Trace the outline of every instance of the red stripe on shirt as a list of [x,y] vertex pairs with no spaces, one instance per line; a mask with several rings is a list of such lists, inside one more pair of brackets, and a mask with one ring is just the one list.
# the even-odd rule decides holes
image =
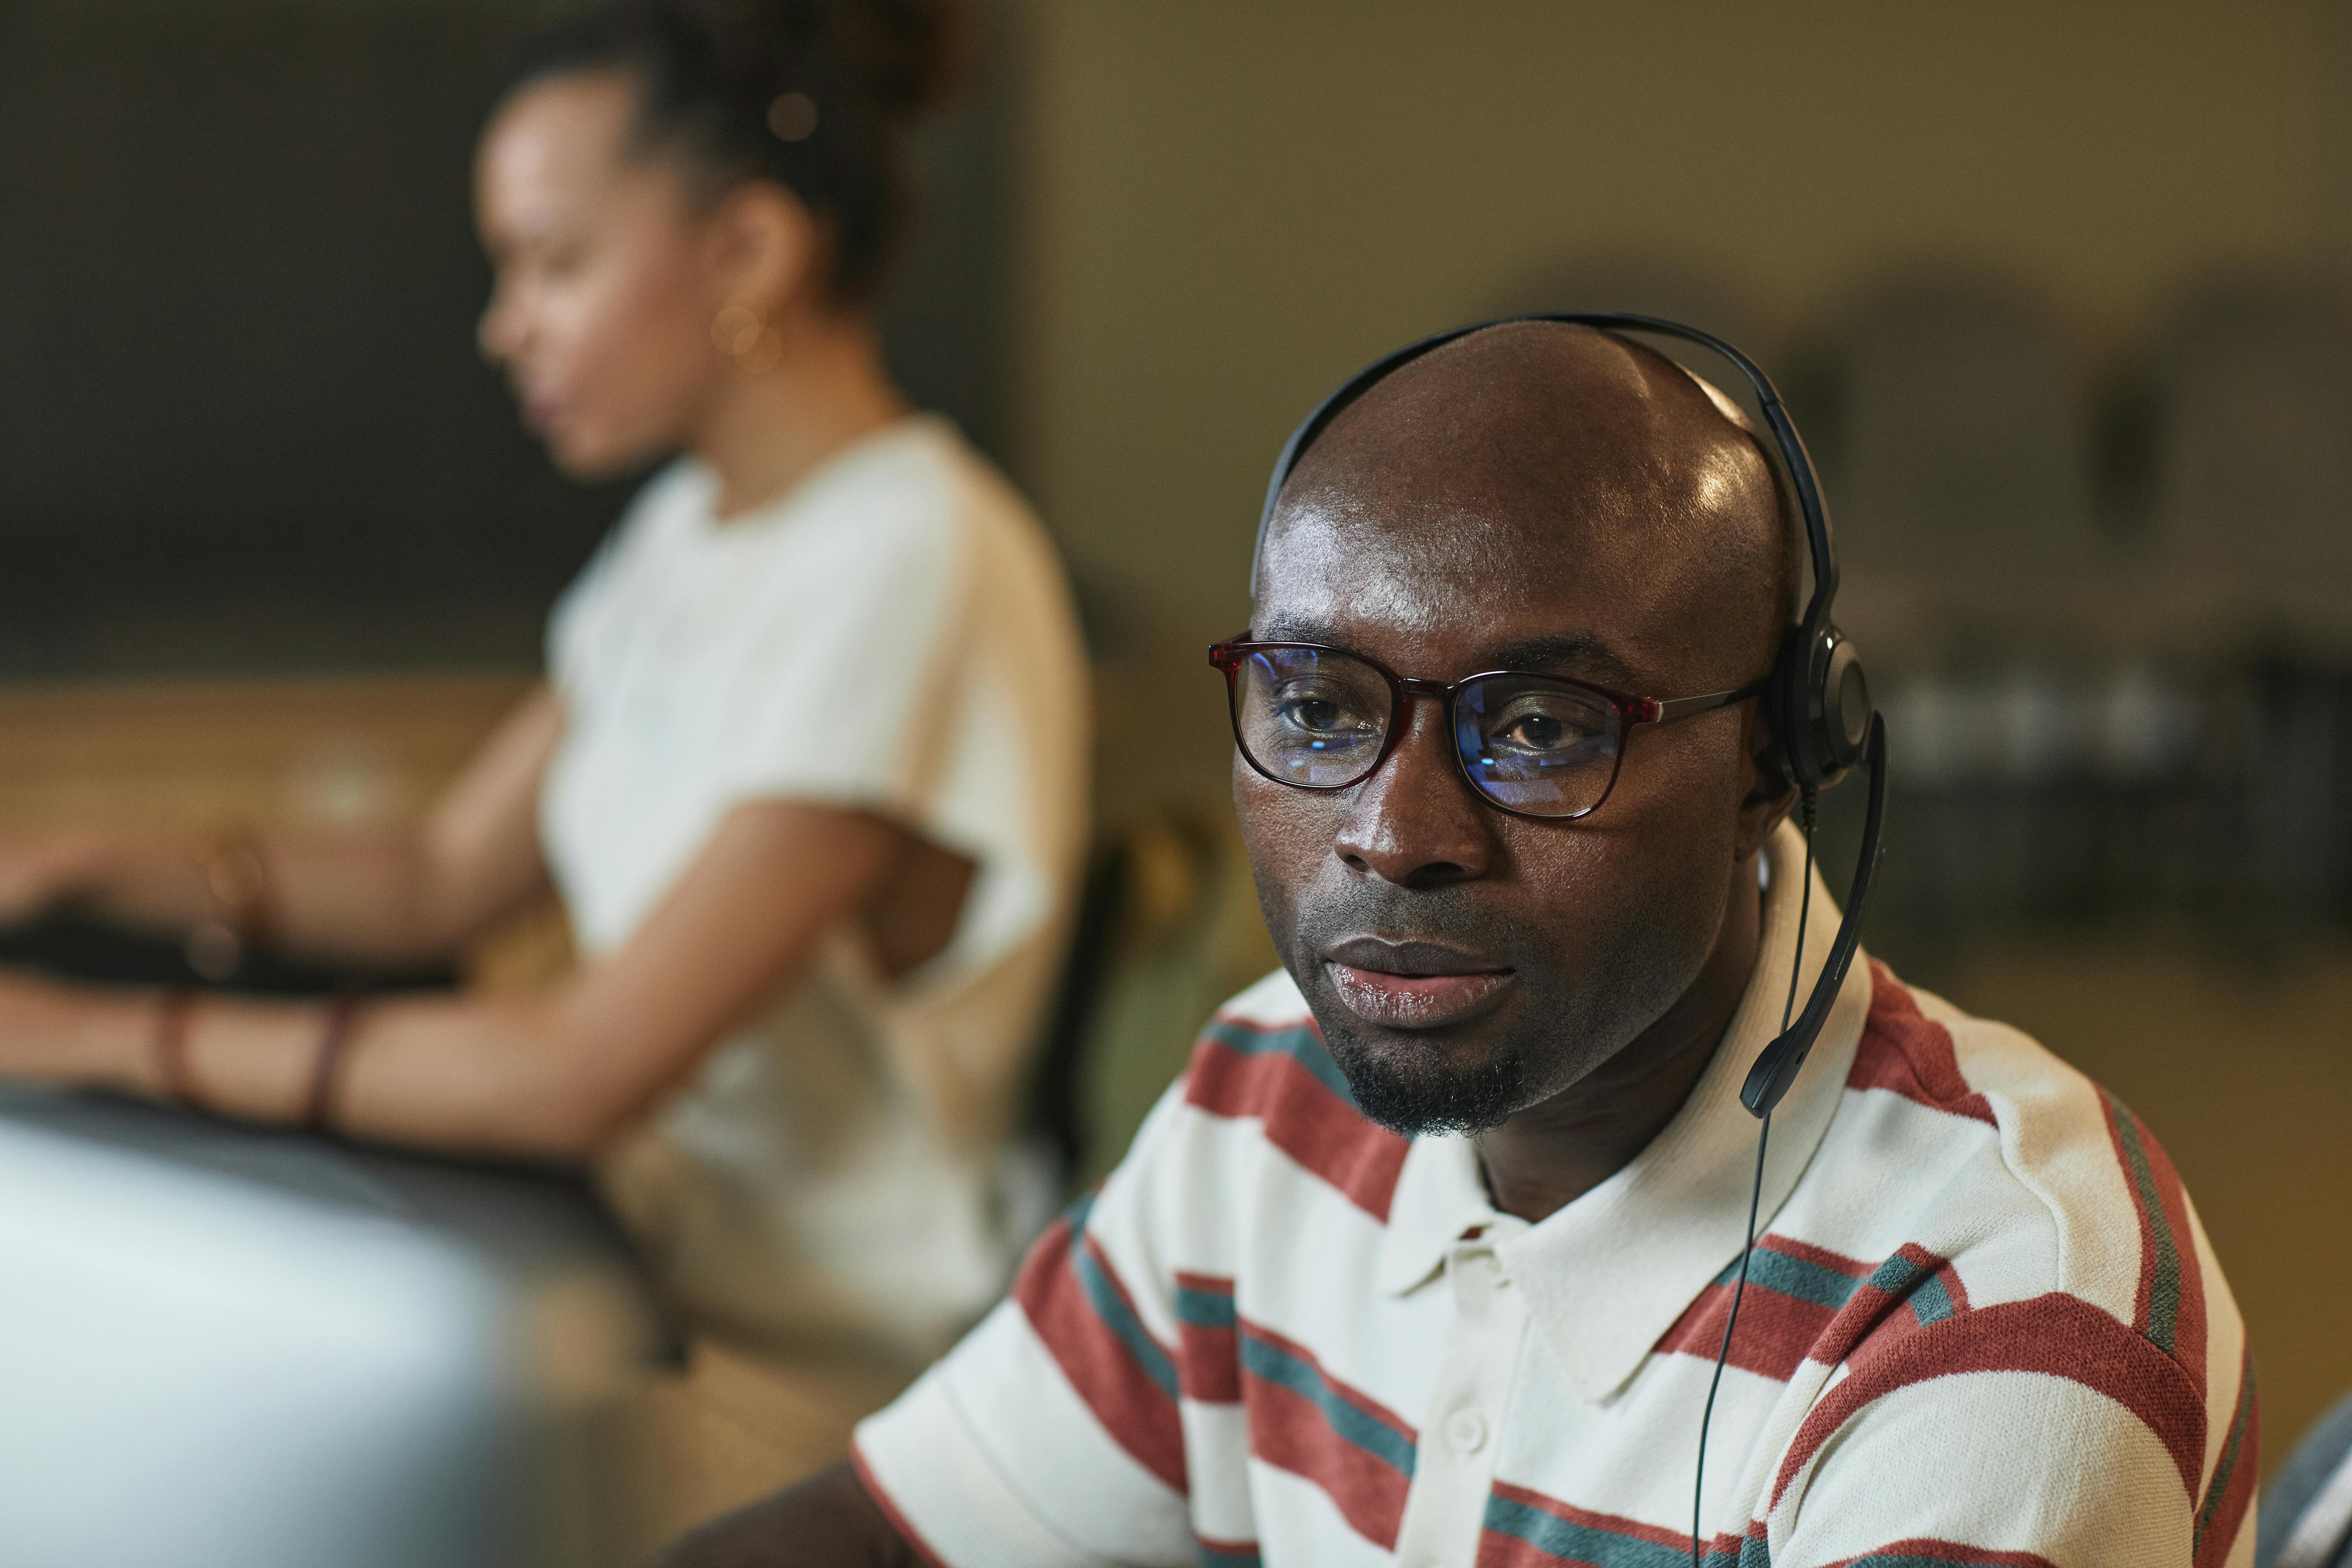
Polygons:
[[873,1472],[863,1452],[853,1443],[851,1459],[856,1478],[892,1529],[929,1568],[949,1568],[945,1560],[934,1551],[906,1517]]
[[[1496,1479],[1491,1486],[1491,1493],[1585,1528],[1688,1553],[1692,1537],[1685,1532],[1628,1518],[1584,1509],[1535,1490]],[[1736,1545],[1741,1537],[1723,1534],[1716,1540]],[[1547,1563],[1561,1561],[1544,1552],[1538,1555]],[[1478,1558],[1482,1568],[1487,1560],[1484,1549]]]
[[2231,1420],[2231,1430],[2217,1460],[2216,1474],[2208,1480],[2207,1497],[2200,1506],[2195,1538],[2194,1568],[2222,1568],[2244,1524],[2254,1498],[2259,1451],[2259,1403],[2249,1347],[2242,1355],[2239,1391]]
[[[2201,1269],[2189,1224],[2184,1190],[2171,1162],[2147,1128],[2111,1093],[2101,1092],[2111,1142],[2126,1184],[2131,1192],[2139,1223],[2141,1267],[2135,1308],[2135,1327],[2144,1334],[2151,1333],[2157,1316],[2156,1292],[2162,1288],[2173,1293],[2167,1326],[2170,1352],[2202,1392],[2207,1375],[2207,1314]],[[2136,1145],[2155,1187],[2154,1205],[2141,1184],[2139,1169],[2126,1143],[2126,1121],[2131,1143]]]
[[2140,1334],[2087,1302],[2057,1292],[1976,1309],[1926,1330],[1874,1339],[1848,1360],[1849,1375],[1824,1393],[1799,1427],[1775,1477],[1769,1507],[1777,1508],[1787,1487],[1826,1442],[1874,1401],[1902,1388],[1939,1377],[1975,1372],[2025,1372],[2064,1378],[2123,1405],[2148,1426],[2177,1462],[2186,1492],[2195,1498],[2204,1460],[2207,1415],[2202,1394],[2173,1361]]
[[[1865,1281],[1830,1323],[1813,1351],[1812,1359],[1830,1367],[1851,1358],[1866,1341],[1880,1345],[1891,1335],[1920,1332],[1926,1328],[1915,1312],[1895,1310],[1916,1300],[1917,1287],[1897,1296]],[[1912,1264],[1920,1275],[1943,1280],[1952,1294],[1955,1314],[1967,1310],[1966,1295],[1948,1260],[1913,1243],[1906,1243],[1898,1248],[1895,1258]]]
[[[1836,1315],[1829,1308],[1759,1288],[1751,1279],[1727,1361],[1729,1365],[1783,1383],[1791,1377]],[[1693,1355],[1712,1362],[1722,1348],[1724,1329],[1734,1294],[1733,1286],[1709,1285],[1659,1341],[1657,1352]]]
[[2055,1568],[2049,1559],[2035,1553],[1990,1551],[1937,1538],[1908,1538],[1883,1545],[1864,1553],[1826,1564],[1823,1568],[1848,1568],[1849,1564],[1895,1562],[1908,1564],[1948,1564],[1955,1568]]
[[[1025,1258],[1012,1293],[1038,1336],[1076,1392],[1114,1439],[1153,1475],[1180,1494],[1187,1490],[1183,1437],[1176,1403],[1096,1310],[1072,1266],[1072,1231],[1067,1218],[1057,1220]],[[1131,1298],[1098,1247],[1090,1254],[1114,1289],[1131,1305]]]
[[[1182,1396],[1198,1402],[1229,1404],[1241,1401],[1241,1373],[1236,1328],[1232,1324],[1206,1324],[1187,1321],[1180,1312],[1177,1364]],[[1230,1305],[1234,1285],[1231,1279],[1178,1271],[1173,1278],[1178,1289],[1220,1299]]]
[[1333,1375],[1310,1348],[1256,1321],[1243,1319],[1243,1327],[1249,1336],[1278,1349],[1311,1366],[1328,1388],[1348,1404],[1396,1433],[1409,1447],[1419,1441],[1416,1428],[1375,1398]]
[[1884,1089],[1927,1107],[1994,1124],[1996,1119],[1987,1100],[1969,1087],[1959,1068],[1949,1030],[1924,1016],[1912,994],[1884,963],[1872,960],[1873,999],[1846,1085],[1853,1089]]
[[[1312,1397],[1257,1375],[1244,1376],[1251,1454],[1265,1463],[1309,1481],[1326,1493],[1349,1526],[1367,1540],[1385,1549],[1393,1550],[1411,1481],[1409,1475],[1341,1435]],[[1245,1332],[1312,1366],[1328,1390],[1350,1406],[1398,1434],[1409,1448],[1418,1440],[1414,1429],[1377,1401],[1332,1376],[1307,1348],[1254,1322],[1246,1324]]]
[[[1372,1122],[1328,1090],[1312,1073],[1283,1051],[1238,1052],[1207,1037],[1196,1047],[1187,1073],[1186,1102],[1214,1116],[1260,1121],[1265,1140],[1384,1224],[1411,1142]],[[1242,1020],[1223,1019],[1220,1024],[1269,1033],[1272,1029]]]
[[[1738,1325],[1727,1359],[1728,1364],[1785,1383],[1809,1355],[1833,1365],[1835,1358],[1822,1356],[1817,1347],[1838,1316],[1838,1310],[1812,1300],[1789,1296],[1762,1285],[1752,1270],[1747,1295],[1741,1302]],[[1712,1361],[1722,1348],[1724,1328],[1735,1292],[1735,1284],[1710,1284],[1658,1342],[1655,1352],[1690,1354]],[[1778,1253],[1854,1279],[1867,1279],[1875,1266],[1812,1244],[1769,1233],[1757,1239],[1758,1253]]]

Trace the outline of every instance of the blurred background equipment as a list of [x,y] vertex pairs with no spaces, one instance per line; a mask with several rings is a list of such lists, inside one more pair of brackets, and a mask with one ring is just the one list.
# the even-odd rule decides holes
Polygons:
[[0,1376],[10,1395],[0,1423],[0,1533],[15,1563],[173,1564],[187,1568],[467,1568],[632,1563],[640,1545],[627,1490],[632,1405],[662,1346],[660,1324],[624,1243],[583,1190],[566,1181],[325,1146],[316,1141],[211,1123],[152,1108],[0,1088],[0,1240],[10,1279]]
[[[1843,617],[1869,656],[1894,739],[1889,847],[1867,944],[1913,978],[2028,1028],[2116,1089],[2166,1140],[2245,1309],[2263,1364],[2268,1466],[2352,1377],[2339,1303],[2352,1289],[2352,1194],[2336,1161],[2352,1068],[2352,9],[2336,0],[1898,8],[1790,0],[1759,30],[1707,4],[1198,0],[1183,6],[997,0],[980,93],[919,143],[939,191],[890,321],[898,374],[957,418],[1037,500],[1077,573],[1097,651],[1103,865],[1045,1110],[1080,1171],[1101,1169],[1182,1053],[1199,1008],[1267,954],[1223,815],[1230,740],[1203,646],[1242,628],[1244,564],[1267,463],[1302,409],[1376,351],[1465,319],[1533,308],[1651,310],[1730,335],[1776,374],[1816,450],[1847,563]],[[534,667],[545,605],[608,524],[624,490],[574,491],[549,473],[470,342],[488,281],[468,229],[467,169],[494,45],[555,1],[18,0],[0,19],[0,831],[84,821],[152,827],[412,811]],[[541,922],[479,963],[514,980],[562,963],[561,927]]]
[[2273,1482],[2263,1493],[2260,1506],[2255,1568],[2341,1568],[2352,1556],[2352,1394],[2329,1408],[2276,1468]]

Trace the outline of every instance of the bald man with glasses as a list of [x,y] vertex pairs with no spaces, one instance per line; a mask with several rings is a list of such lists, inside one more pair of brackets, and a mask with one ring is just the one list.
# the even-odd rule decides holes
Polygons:
[[[1792,614],[1795,580],[1771,465],[1718,395],[1657,353],[1590,328],[1522,321],[1465,335],[1377,381],[1328,426],[1287,480],[1263,548],[1250,632],[1212,650],[1233,704],[1235,806],[1283,969],[1222,1008],[1118,1169],[1036,1244],[1006,1300],[913,1390],[860,1428],[856,1463],[705,1528],[664,1561],[710,1568],[776,1563],[1595,1565],[2247,1563],[2257,1426],[2244,1328],[2177,1174],[2129,1110],[2032,1042],[1857,963],[1774,1121],[1764,1163],[1738,1086],[1822,964],[1834,912],[1790,816],[1798,800],[1758,698]],[[1761,1224],[1727,1347],[1753,1177]],[[1711,1396],[1706,1468],[1693,1531],[1694,1468]]]

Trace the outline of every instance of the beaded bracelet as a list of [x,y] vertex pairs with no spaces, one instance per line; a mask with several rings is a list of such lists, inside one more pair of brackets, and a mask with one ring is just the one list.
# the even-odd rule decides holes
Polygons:
[[195,993],[184,987],[167,992],[160,1001],[153,1042],[158,1079],[164,1097],[187,1110],[206,1110],[195,1093],[188,1061],[188,1039]]
[[323,1030],[313,1066],[303,1125],[316,1134],[333,1131],[334,1096],[339,1086],[340,1070],[364,997],[362,988],[347,984],[338,990],[326,1005]]

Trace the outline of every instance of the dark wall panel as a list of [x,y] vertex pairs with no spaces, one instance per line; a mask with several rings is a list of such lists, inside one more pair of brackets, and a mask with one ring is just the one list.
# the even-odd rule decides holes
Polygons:
[[[519,23],[513,7],[417,5],[78,3],[0,8],[0,675],[529,662],[547,605],[615,515],[628,487],[575,488],[553,475],[471,341],[488,281],[467,212],[468,162],[499,49]],[[958,413],[985,441],[995,434],[995,112],[986,99],[926,141],[922,163],[956,181],[939,197],[892,338],[919,396]]]

